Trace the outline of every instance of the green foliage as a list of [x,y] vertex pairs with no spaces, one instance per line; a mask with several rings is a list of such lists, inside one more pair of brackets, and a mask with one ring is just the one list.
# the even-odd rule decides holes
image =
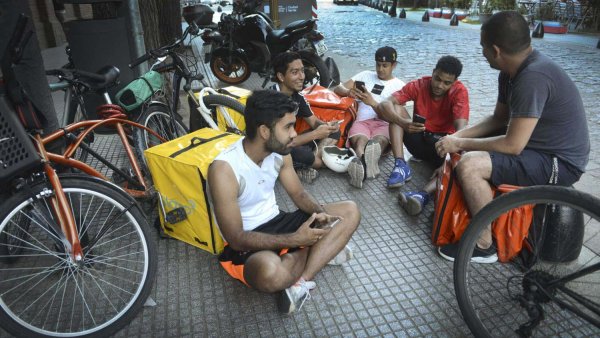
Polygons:
[[553,20],[555,16],[554,9],[554,4],[549,2],[536,9],[538,13],[537,17],[542,20]]
[[492,11],[497,10],[501,11],[508,10],[515,10],[517,9],[516,2],[515,0],[487,0],[481,7],[480,13],[492,13]]
[[445,3],[445,7],[461,9],[467,9],[469,8],[471,4],[471,0],[447,0],[443,3]]

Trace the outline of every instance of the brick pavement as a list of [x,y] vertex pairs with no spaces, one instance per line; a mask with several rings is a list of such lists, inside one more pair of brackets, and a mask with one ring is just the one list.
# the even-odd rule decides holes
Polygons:
[[[286,336],[427,336],[456,337],[470,334],[461,317],[454,294],[452,280],[452,264],[439,258],[429,241],[432,210],[431,204],[420,217],[408,217],[396,204],[397,192],[385,189],[385,180],[393,165],[389,156],[381,162],[382,174],[378,179],[368,181],[362,190],[350,187],[345,176],[322,170],[320,179],[305,187],[323,203],[349,198],[357,201],[363,213],[362,223],[351,242],[355,249],[355,259],[342,267],[326,267],[315,279],[318,286],[301,311],[293,316],[282,316],[277,313],[273,296],[262,294],[247,288],[228,277],[211,255],[179,241],[158,239],[159,269],[152,296],[158,305],[145,308],[130,324],[116,335],[125,337]],[[415,20],[401,21],[363,7],[335,7],[320,2],[320,29],[324,31],[331,53],[338,62],[344,79],[361,70],[372,68],[371,56],[376,47],[386,43],[397,47],[402,57],[396,74],[405,81],[429,73],[438,57],[444,54],[458,54],[465,64],[465,71],[461,78],[470,89],[474,121],[490,112],[495,98],[495,71],[489,69],[478,48],[477,29],[423,24]],[[599,71],[596,65],[600,51],[568,42],[541,40],[533,44],[563,64],[578,83],[588,110],[594,147],[590,169],[577,187],[599,197],[600,159],[596,151],[599,117],[598,105]],[[412,164],[417,174],[404,189],[413,189],[422,185],[432,170],[421,164]],[[599,226],[594,224],[585,236],[590,246],[600,248]],[[278,186],[277,195],[283,209],[291,209],[293,205]],[[46,60],[61,65],[59,52],[45,51]],[[244,86],[255,89],[260,85],[260,80],[253,76]],[[0,331],[0,338],[8,335]]]

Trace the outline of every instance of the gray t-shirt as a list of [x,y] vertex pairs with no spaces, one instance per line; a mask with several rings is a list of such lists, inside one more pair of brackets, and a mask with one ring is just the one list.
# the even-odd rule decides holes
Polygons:
[[534,50],[521,65],[515,77],[511,80],[507,73],[501,72],[499,76],[499,88],[498,101],[508,105],[511,117],[535,117],[539,120],[525,148],[527,148],[553,155],[584,172],[589,159],[590,145],[586,116],[581,97],[574,83],[562,69],[548,57]]

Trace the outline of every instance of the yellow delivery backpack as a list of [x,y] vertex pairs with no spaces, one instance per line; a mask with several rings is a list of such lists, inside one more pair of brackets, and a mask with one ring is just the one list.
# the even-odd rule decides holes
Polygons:
[[[242,107],[245,108],[247,98],[253,93],[250,90],[233,86],[229,86],[218,90],[219,93],[224,95],[231,99],[235,100],[242,104]],[[245,132],[246,127],[243,111],[240,112],[226,106],[224,108],[237,128],[234,132],[241,133]],[[192,131],[202,127],[202,126],[206,126],[206,123],[198,112],[191,112],[190,125]],[[222,114],[216,114],[217,118],[217,125],[220,130],[225,131],[232,131],[232,130],[228,130],[226,121]],[[209,102],[212,104],[224,103],[220,100],[215,102]],[[197,99],[199,99],[200,92],[195,93]],[[209,103],[205,101],[206,104],[210,104]],[[212,114],[215,114],[214,110]]]
[[[252,91],[247,89],[233,86],[228,86],[230,87],[225,87],[218,90],[219,93],[229,96],[241,103],[245,108],[248,97],[252,94]],[[242,132],[246,130],[245,122],[243,116],[239,117],[240,113],[233,109],[227,108],[229,114]],[[223,118],[219,114],[218,119],[218,124],[220,129],[225,128],[225,122]]]
[[207,182],[208,167],[219,153],[237,141],[241,136],[234,134],[226,133],[208,128],[204,128],[171,141],[150,148],[145,151],[145,155],[159,198],[159,217],[161,228],[170,236],[215,254],[221,253],[223,247],[223,240],[217,226],[208,197]]

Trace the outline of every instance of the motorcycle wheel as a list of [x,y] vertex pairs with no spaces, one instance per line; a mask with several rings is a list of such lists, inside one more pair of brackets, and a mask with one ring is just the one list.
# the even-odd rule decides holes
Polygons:
[[210,66],[213,73],[219,80],[228,84],[237,85],[247,80],[251,74],[250,66],[247,61],[239,56],[234,54],[235,55],[225,56],[220,55],[211,57]]
[[314,53],[310,51],[302,50],[298,52],[300,54],[304,66],[305,76],[304,86],[307,87],[318,83],[322,86],[328,88],[331,84],[331,77],[328,69],[323,59]]

